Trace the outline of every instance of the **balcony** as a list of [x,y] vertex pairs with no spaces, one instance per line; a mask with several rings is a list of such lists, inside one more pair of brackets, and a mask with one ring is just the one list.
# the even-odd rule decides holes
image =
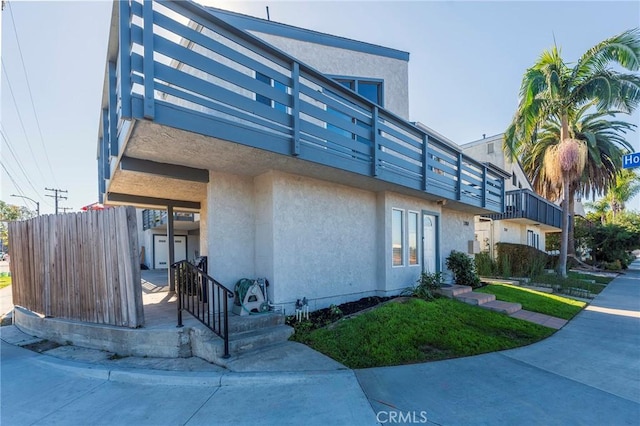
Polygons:
[[527,189],[520,189],[506,192],[505,197],[505,212],[486,215],[483,216],[495,220],[515,220],[531,224],[539,224],[547,231],[560,231],[562,222],[562,211],[560,207],[553,203],[543,198],[532,191]]
[[[144,231],[155,228],[162,228],[166,227],[167,221],[167,212],[162,210],[156,210],[146,209],[142,211],[142,223]],[[178,224],[175,225],[177,229],[197,228],[198,224],[196,224],[196,214],[190,213],[176,212],[174,215],[174,222],[188,222],[191,224],[183,227]]]
[[[138,181],[125,186],[118,182],[126,160],[146,160],[207,170],[219,167],[248,174],[261,168],[276,168],[328,175],[347,183],[377,190],[399,190],[434,200],[448,200],[447,207],[479,213],[504,211],[504,172],[492,165],[476,161],[428,131],[417,127],[368,100],[278,49],[212,15],[206,8],[190,2],[158,1],[121,1],[116,3],[120,15],[114,15],[111,26],[118,29],[117,37],[111,34],[99,145],[99,182],[101,196],[108,200],[127,199],[126,188],[144,186]],[[204,189],[190,195],[190,186],[172,193],[194,201],[203,199]],[[145,131],[154,137],[139,136]],[[196,141],[191,146],[186,141],[190,138]]]

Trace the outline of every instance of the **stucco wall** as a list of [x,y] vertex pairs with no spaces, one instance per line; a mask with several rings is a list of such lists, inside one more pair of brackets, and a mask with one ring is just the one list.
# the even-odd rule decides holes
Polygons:
[[453,250],[460,251],[469,254],[469,241],[475,241],[474,215],[472,214],[455,211],[443,208],[442,214],[441,247],[443,270],[448,280],[453,279],[450,271],[446,270],[445,260]]
[[254,32],[253,34],[325,74],[382,79],[384,80],[384,107],[403,118],[409,120],[408,69],[408,62],[402,60],[385,57],[302,41],[264,33]]
[[[381,243],[383,248],[384,256],[381,261],[383,267],[379,268],[381,274],[379,284],[379,288],[389,294],[395,294],[410,286],[414,285],[423,270],[422,247],[422,212],[428,212],[437,215],[441,214],[441,208],[436,203],[391,192],[378,193],[379,202],[382,208],[381,214],[383,214],[384,228],[377,231],[385,238]],[[405,228],[404,233],[404,251],[403,256],[405,261],[403,266],[392,266],[392,212],[394,208],[403,210]],[[419,213],[418,237],[419,259],[419,265],[408,265],[407,220],[407,214],[411,210]]]
[[253,178],[210,171],[210,181],[207,187],[207,229],[209,274],[223,284],[232,289],[236,282],[243,277],[253,277],[255,273],[254,263],[255,255],[254,248],[255,236],[254,195]]
[[376,198],[374,193],[303,177],[273,172],[274,244],[274,293],[275,301],[292,307],[297,299],[308,298],[312,310],[374,294],[376,286]]

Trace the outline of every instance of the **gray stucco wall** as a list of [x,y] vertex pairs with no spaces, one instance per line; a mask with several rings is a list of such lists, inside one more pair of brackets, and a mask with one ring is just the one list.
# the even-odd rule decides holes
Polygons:
[[374,231],[376,222],[376,198],[374,193],[303,177],[276,173],[274,177],[274,262],[274,292],[276,301],[289,305],[304,297],[308,299],[312,310],[371,295],[376,289],[376,235]]
[[210,181],[207,188],[207,230],[209,274],[217,280],[232,289],[237,280],[245,277],[249,278],[255,276],[255,254],[254,250],[255,234],[254,195],[253,178],[210,171]]
[[[391,192],[377,193],[315,179],[270,170],[254,178],[216,172],[210,172],[207,206],[201,213],[201,241],[208,240],[209,274],[232,289],[238,279],[265,277],[270,281],[269,299],[290,314],[297,299],[307,298],[311,310],[375,295],[393,295],[414,284],[423,270],[422,249],[422,213],[436,214],[440,222],[440,267],[444,270],[444,259],[452,249],[467,252],[468,242],[474,238],[473,215],[451,211],[432,202]],[[417,212],[420,218],[418,229],[419,265],[392,266],[392,239],[391,214],[393,208],[403,209],[406,221],[408,211]],[[408,260],[407,230],[405,225],[404,257]]]
[[441,223],[442,224],[441,233],[441,243],[442,265],[448,280],[452,278],[450,271],[446,270],[446,265],[445,260],[453,250],[460,251],[468,254],[468,243],[475,240],[474,214],[464,213],[443,208]]

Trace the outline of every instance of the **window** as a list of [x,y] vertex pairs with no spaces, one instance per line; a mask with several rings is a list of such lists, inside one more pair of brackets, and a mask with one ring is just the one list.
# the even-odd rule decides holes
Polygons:
[[527,245],[535,248],[539,249],[539,234],[535,233],[534,231],[528,230],[527,231]]
[[352,78],[334,77],[335,80],[342,85],[354,91],[373,102],[383,107],[383,84],[382,80],[372,80],[356,78]]
[[515,186],[517,186],[517,180],[515,172],[512,172],[512,184]]
[[408,212],[408,235],[409,265],[419,265],[418,242],[418,212]]
[[404,260],[403,256],[404,250],[403,241],[404,227],[403,218],[404,214],[403,210],[393,209],[392,212],[392,266],[404,266]]
[[495,143],[491,142],[487,144],[487,153],[490,154],[494,153],[494,144]]
[[[259,72],[256,72],[256,80],[260,81],[281,91],[284,93],[287,93],[287,86],[277,81],[275,81],[269,77]],[[275,109],[286,113],[287,109],[286,105],[277,102],[267,97],[260,94],[256,93],[256,101],[264,104]]]

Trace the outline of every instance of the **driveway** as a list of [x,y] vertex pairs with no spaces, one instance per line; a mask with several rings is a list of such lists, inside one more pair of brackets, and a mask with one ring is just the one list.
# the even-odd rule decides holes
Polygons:
[[403,418],[418,424],[425,417],[430,422],[443,425],[470,424],[559,424],[638,424],[640,417],[640,260],[636,260],[627,273],[617,278],[582,312],[566,326],[544,341],[522,348],[479,356],[415,365],[357,370],[356,374],[380,421],[392,423],[391,418]]

